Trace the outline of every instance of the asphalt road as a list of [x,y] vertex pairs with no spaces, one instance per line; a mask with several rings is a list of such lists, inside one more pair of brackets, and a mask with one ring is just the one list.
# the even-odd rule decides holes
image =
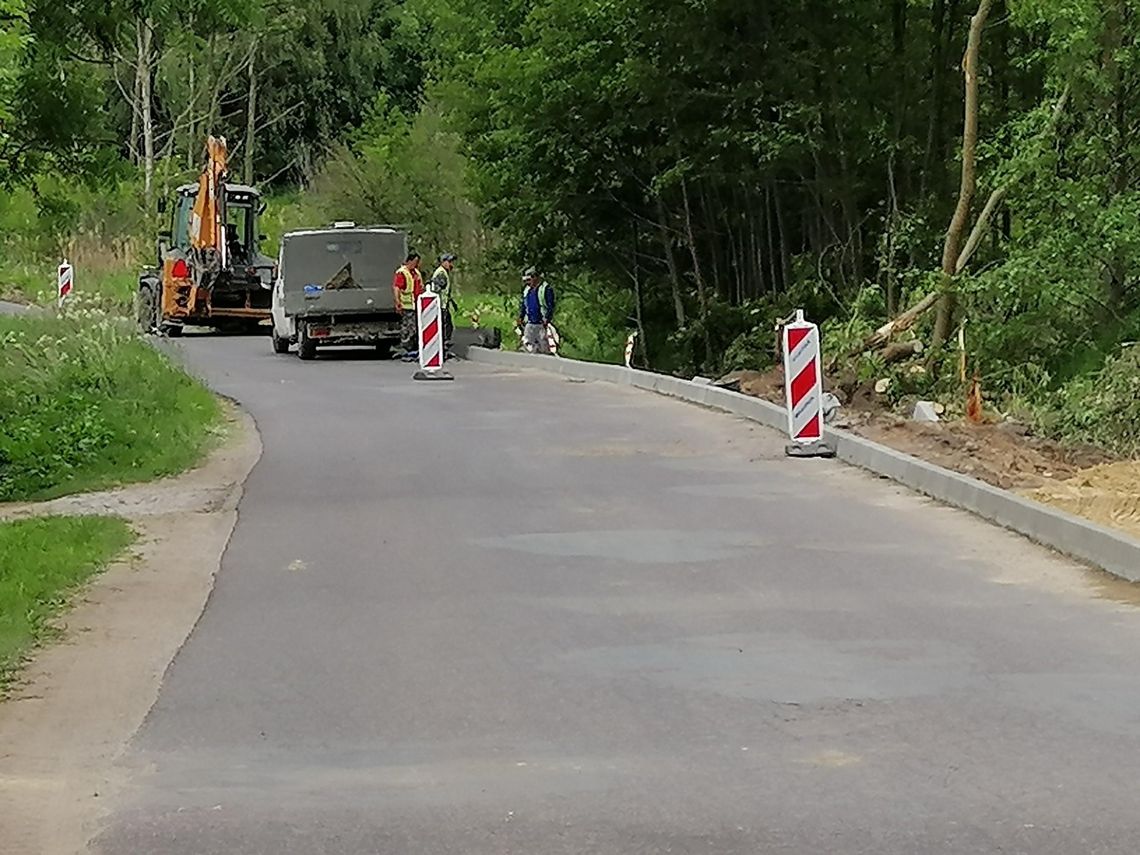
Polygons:
[[12,315],[25,313],[27,311],[27,307],[16,303],[0,300],[0,315]]
[[192,366],[250,410],[263,433],[265,455],[252,474],[215,592],[126,760],[133,782],[95,846],[103,855],[240,855],[696,853],[1129,853],[1140,848],[1140,622],[1130,589],[1114,586],[1015,537],[832,461],[788,461],[777,435],[732,418],[641,392],[459,363],[455,383],[413,383],[409,366],[367,359],[274,357],[263,339],[191,338],[180,345]]

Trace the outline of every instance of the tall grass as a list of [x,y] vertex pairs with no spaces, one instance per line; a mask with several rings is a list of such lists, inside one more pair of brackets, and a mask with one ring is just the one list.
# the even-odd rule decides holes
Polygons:
[[174,474],[196,463],[220,429],[220,411],[212,395],[155,349],[137,337],[128,322],[76,301],[62,316],[0,317],[0,501],[40,499]]
[[52,634],[51,619],[67,605],[70,593],[124,551],[135,537],[126,522],[115,518],[91,517],[51,517],[0,523],[0,691],[4,687],[30,648]]

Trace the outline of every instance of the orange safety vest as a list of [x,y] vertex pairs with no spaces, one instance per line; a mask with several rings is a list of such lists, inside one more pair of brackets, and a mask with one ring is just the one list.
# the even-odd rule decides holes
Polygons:
[[416,282],[414,273],[404,264],[397,270],[397,275],[402,276],[405,282],[405,287],[399,290],[399,296],[401,309],[414,310],[416,306]]

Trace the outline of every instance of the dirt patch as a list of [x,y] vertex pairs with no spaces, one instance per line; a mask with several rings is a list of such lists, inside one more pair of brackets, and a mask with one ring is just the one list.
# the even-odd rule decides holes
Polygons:
[[1119,528],[1140,540],[1140,462],[1130,461],[1100,465],[1080,472],[1062,483],[1048,485],[1026,493],[1030,498],[1109,527]]
[[251,419],[231,408],[228,413],[232,431],[230,441],[211,455],[202,467],[178,478],[101,493],[70,497],[36,505],[9,505],[0,509],[0,516],[10,518],[46,514],[114,513],[127,518],[141,535],[135,555],[99,576],[85,591],[78,605],[63,617],[64,640],[38,653],[8,701],[0,704],[0,819],[5,853],[16,855],[84,853],[121,781],[113,765],[156,699],[164,672],[194,626],[204,606],[236,519],[243,483],[261,454],[260,442]]
[[1021,428],[1013,424],[976,425],[963,420],[933,424],[916,422],[888,415],[857,414],[850,419],[849,430],[871,440],[1004,489],[1025,489],[1071,478],[1087,467],[1103,463],[1107,457],[1094,451],[1067,448],[1052,442],[1023,434]]
[[[975,424],[965,420],[919,423],[889,411],[874,391],[873,384],[825,380],[824,389],[836,393],[843,405],[836,426],[891,448],[1004,489],[1013,490],[1041,502],[1140,537],[1140,462],[1119,462],[1095,449],[1066,446],[1033,435],[1026,427],[1015,423]],[[739,371],[720,379],[716,383],[782,405],[784,401],[783,369],[777,367],[765,372]]]

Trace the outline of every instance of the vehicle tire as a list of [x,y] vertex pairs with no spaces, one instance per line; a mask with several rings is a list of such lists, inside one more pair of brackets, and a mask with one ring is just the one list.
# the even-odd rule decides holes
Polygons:
[[162,333],[171,338],[178,338],[182,336],[183,332],[183,325],[166,325],[161,328]]
[[157,331],[158,325],[158,306],[154,288],[149,285],[141,285],[136,295],[136,320],[139,330],[147,336]]
[[307,334],[307,326],[301,323],[298,328],[298,340],[297,353],[300,359],[305,360],[313,360],[316,356],[316,344]]
[[280,337],[274,328],[271,333],[272,345],[274,353],[279,354],[284,354],[288,352],[290,345],[289,339]]

